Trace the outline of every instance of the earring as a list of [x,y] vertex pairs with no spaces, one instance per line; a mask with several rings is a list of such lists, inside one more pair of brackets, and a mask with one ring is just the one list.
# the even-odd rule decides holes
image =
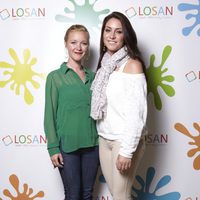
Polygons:
[[106,50],[106,47],[104,45],[103,47],[103,52],[107,51]]
[[125,52],[126,51],[128,50],[126,44],[124,47]]
[[65,53],[65,56],[67,60],[69,59],[69,55],[68,50],[67,48],[64,49]]

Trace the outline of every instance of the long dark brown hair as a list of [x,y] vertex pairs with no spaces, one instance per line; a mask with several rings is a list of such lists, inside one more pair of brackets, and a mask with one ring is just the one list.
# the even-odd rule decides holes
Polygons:
[[122,24],[122,28],[124,35],[124,45],[126,45],[128,54],[132,59],[136,59],[140,61],[143,67],[143,70],[145,70],[145,65],[143,60],[139,49],[137,45],[137,37],[135,32],[130,22],[127,17],[123,14],[115,11],[116,12],[113,12],[104,18],[101,31],[100,44],[100,55],[97,67],[97,71],[101,66],[101,61],[103,56],[105,52],[105,49],[103,39],[104,30],[107,22],[112,18],[118,19],[121,23]]

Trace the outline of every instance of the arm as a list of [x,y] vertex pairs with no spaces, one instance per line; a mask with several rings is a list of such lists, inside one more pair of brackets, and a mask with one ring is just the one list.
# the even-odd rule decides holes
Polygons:
[[131,158],[139,143],[144,126],[146,122],[147,108],[147,103],[146,96],[147,90],[145,77],[143,73],[141,64],[137,61],[130,61],[124,70],[125,73],[129,73],[134,75],[129,79],[125,80],[124,86],[125,92],[124,110],[125,120],[125,131],[123,135],[122,135],[120,152],[116,163],[117,167],[121,172],[131,167]]
[[62,157],[60,153],[59,146],[59,142],[57,137],[56,128],[56,117],[58,102],[58,90],[56,86],[55,80],[53,78],[52,74],[49,74],[46,81],[45,96],[45,105],[44,124],[44,128],[47,139],[47,146],[52,162],[55,167],[58,166],[59,166],[60,160],[62,163]]

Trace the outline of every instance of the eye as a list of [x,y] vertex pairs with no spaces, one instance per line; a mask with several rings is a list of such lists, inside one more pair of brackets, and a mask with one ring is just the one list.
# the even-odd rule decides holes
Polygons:
[[116,30],[116,33],[121,34],[123,33],[122,30],[118,30],[117,32]]
[[104,31],[106,32],[110,32],[110,29],[107,28],[106,27]]

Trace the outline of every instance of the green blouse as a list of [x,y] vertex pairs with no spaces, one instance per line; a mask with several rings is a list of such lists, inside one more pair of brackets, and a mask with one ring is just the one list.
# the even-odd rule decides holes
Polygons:
[[75,151],[81,148],[88,147],[92,147],[98,145],[98,136],[95,122],[90,116],[91,94],[90,86],[94,78],[94,73],[90,70],[84,67],[83,68],[86,75],[85,84],[79,77],[72,69],[67,67],[65,61],[58,69],[53,71],[48,74],[46,82],[45,99],[44,129],[47,139],[47,146],[50,156],[60,152],[59,146],[61,145],[63,151],[67,153]]

